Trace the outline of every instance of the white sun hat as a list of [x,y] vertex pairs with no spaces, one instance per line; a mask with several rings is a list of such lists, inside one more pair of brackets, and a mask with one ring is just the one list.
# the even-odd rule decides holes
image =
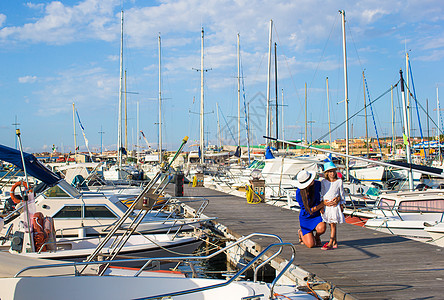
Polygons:
[[303,189],[307,187],[314,181],[316,176],[316,172],[314,171],[313,171],[302,170],[298,172],[296,176],[295,186],[300,189]]

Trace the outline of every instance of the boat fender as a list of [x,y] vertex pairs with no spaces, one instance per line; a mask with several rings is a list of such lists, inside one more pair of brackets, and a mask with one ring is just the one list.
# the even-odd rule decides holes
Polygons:
[[46,245],[44,245],[47,240],[47,236],[44,230],[43,223],[44,218],[42,213],[41,212],[37,212],[33,214],[32,221],[32,227],[33,235],[35,250],[37,252],[41,250],[46,252]]
[[197,185],[197,176],[193,176],[193,178],[192,187],[196,187]]
[[54,221],[52,217],[45,217],[43,221],[43,225],[44,231],[46,235],[48,244],[46,245],[47,250],[51,250],[51,251],[56,249],[55,239],[56,235],[55,227],[54,225]]
[[19,195],[15,195],[15,193],[14,192],[17,187],[23,185],[23,186],[25,189],[26,192],[28,190],[28,186],[25,181],[18,181],[13,185],[11,189],[10,196],[14,203],[17,204],[24,199]]

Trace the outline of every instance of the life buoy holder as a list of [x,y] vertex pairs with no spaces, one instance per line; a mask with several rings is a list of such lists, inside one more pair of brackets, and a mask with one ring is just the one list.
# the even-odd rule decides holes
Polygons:
[[26,182],[24,181],[18,181],[13,185],[11,189],[10,196],[14,203],[16,204],[20,203],[23,199],[19,196],[15,195],[14,191],[18,186],[23,185],[23,188],[24,186],[25,190],[28,190],[28,186]]

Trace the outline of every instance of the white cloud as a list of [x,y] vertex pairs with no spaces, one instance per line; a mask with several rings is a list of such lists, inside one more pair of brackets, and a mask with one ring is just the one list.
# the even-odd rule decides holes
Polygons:
[[20,83],[32,83],[36,82],[37,78],[37,76],[31,76],[27,75],[29,76],[19,77],[18,80]]
[[100,110],[99,107],[110,106],[107,100],[114,97],[117,98],[118,77],[109,77],[105,71],[101,68],[77,67],[79,68],[71,68],[59,73],[56,77],[43,79],[44,83],[39,91],[33,93],[38,96],[38,103],[41,108],[37,111],[39,115],[54,115],[69,112],[72,108],[72,102],[76,102],[76,107],[88,107],[88,110]]
[[54,1],[47,4],[42,7],[42,5],[26,4],[30,9],[42,9],[43,16],[39,18],[33,23],[28,23],[18,26],[5,27],[0,30],[0,39],[18,41],[25,41],[35,43],[64,44],[79,40],[88,39],[95,39],[109,41],[114,39],[116,35],[114,28],[117,24],[114,14],[114,8],[120,2],[116,0],[99,1],[101,0],[85,0],[77,5],[70,7],[58,1]]
[[5,16],[7,15],[1,14],[0,15],[0,27],[2,27],[5,22],[7,17]]

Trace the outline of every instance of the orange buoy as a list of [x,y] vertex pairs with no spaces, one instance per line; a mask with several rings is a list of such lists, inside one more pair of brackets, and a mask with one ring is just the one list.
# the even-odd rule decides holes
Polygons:
[[21,185],[23,185],[26,190],[28,189],[28,187],[25,181],[18,181],[12,186],[10,196],[14,203],[16,204],[20,203],[20,201],[24,200],[20,197],[22,196],[16,196],[14,192],[17,187]]

